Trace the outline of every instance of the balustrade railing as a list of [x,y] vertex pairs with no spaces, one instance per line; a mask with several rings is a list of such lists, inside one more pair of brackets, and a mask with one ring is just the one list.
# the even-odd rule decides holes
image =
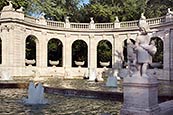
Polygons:
[[165,16],[156,18],[147,19],[147,23],[150,25],[160,24],[165,22],[166,21]]
[[[162,17],[147,19],[147,23],[150,25],[152,25],[161,24],[165,22],[166,20],[165,16],[162,16]],[[69,25],[69,28],[78,29],[89,29],[90,27],[90,23],[69,23],[70,27]],[[129,21],[119,22],[120,24],[120,28],[126,28],[137,27],[138,23],[138,20],[134,20],[136,21]],[[55,21],[47,20],[47,26],[52,27],[62,28],[66,28],[66,26],[65,22],[61,22]],[[114,23],[95,23],[95,29],[111,29],[115,28],[114,25]],[[25,16],[24,20],[28,22],[37,23],[38,19],[35,18],[30,16]]]
[[98,29],[113,29],[114,27],[114,23],[95,23],[95,28]]
[[137,27],[138,23],[138,20],[134,20],[136,21],[130,21],[120,22],[120,28],[124,28],[133,27]]
[[56,21],[47,20],[47,26],[51,27],[64,28],[65,27],[65,23],[64,22],[60,22]]
[[70,28],[81,29],[89,29],[89,23],[70,23]]

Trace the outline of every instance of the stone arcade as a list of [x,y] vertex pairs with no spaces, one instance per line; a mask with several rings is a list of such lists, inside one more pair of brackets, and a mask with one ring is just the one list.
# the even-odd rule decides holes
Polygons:
[[[64,22],[60,22],[45,20],[43,16],[38,19],[29,16],[25,16],[22,9],[15,10],[10,6],[5,6],[1,12],[0,19],[0,26],[1,56],[1,60],[0,69],[4,71],[8,71],[11,76],[33,76],[35,70],[41,76],[62,76],[63,79],[64,75],[68,78],[74,78],[77,76],[83,76],[90,69],[96,69],[97,72],[104,71],[104,68],[97,68],[97,46],[100,41],[106,40],[112,44],[112,69],[117,73],[119,67],[122,62],[120,54],[123,52],[124,41],[129,38],[135,40],[139,32],[137,25],[138,21],[119,22],[118,19],[113,23],[94,23],[94,21],[91,17],[91,23],[74,23],[69,21],[68,16]],[[163,50],[164,54],[163,59],[163,69],[157,69],[156,74],[158,79],[169,80],[173,80],[173,68],[172,70],[173,64],[173,47],[172,48],[173,40],[173,15],[169,12],[165,16],[151,19],[147,19],[147,23],[150,25],[151,31],[149,34],[152,37],[156,37],[160,38],[163,42]],[[87,67],[82,67],[80,68],[76,67],[72,67],[72,45],[76,40],[80,40],[84,41],[87,45],[88,51],[87,57],[88,57],[87,63]],[[58,39],[62,44],[62,67],[48,67],[48,56],[47,52],[48,42],[53,38]],[[26,38],[29,36],[35,36],[36,48],[36,59],[30,62],[35,62],[36,66],[25,66],[26,60],[25,52],[26,44]]]

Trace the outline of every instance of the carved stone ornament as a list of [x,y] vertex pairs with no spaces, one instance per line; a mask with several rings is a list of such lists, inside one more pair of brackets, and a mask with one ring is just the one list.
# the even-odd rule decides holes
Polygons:
[[89,38],[94,38],[94,34],[89,34]]
[[24,27],[20,27],[20,30],[24,32],[26,32],[26,28]]
[[70,38],[71,34],[67,33],[65,35],[66,38]]
[[2,26],[0,30],[1,30],[2,33],[3,30],[7,30],[9,33],[10,28],[12,30],[14,30],[15,26],[14,28],[14,25],[6,25]]
[[13,4],[12,6],[12,1],[8,1],[9,3],[9,5],[8,6],[4,6],[2,10],[3,11],[14,11]]

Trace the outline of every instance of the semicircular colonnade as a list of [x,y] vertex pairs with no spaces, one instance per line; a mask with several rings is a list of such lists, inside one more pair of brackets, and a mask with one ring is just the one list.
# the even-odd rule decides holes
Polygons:
[[[94,68],[98,71],[105,71],[105,68],[98,68],[97,55],[97,47],[100,41],[105,40],[111,43],[111,47],[112,53],[111,64],[111,68],[107,69],[113,69],[117,72],[122,63],[122,56],[124,44],[124,41],[129,38],[135,41],[136,37],[139,33],[138,25],[138,21],[132,21],[108,23],[75,23],[67,21],[64,22],[52,21],[41,18],[37,19],[33,17],[27,16],[21,11],[9,9],[3,9],[1,12],[0,23],[1,55],[1,61],[0,67],[2,71],[8,71],[13,76],[34,76],[33,70],[35,70],[42,76],[61,76],[63,77],[67,75],[72,78],[80,76],[84,76],[88,70]],[[152,37],[156,37],[160,38],[163,42],[163,69],[157,69],[156,75],[160,79],[169,80],[173,80],[172,70],[173,66],[173,48],[173,40],[173,14],[168,14],[165,16],[151,19],[147,19],[147,21],[150,26],[151,30],[149,34]],[[73,43],[78,40],[80,40],[86,44],[87,50],[87,59],[85,63],[87,63],[85,67],[73,67],[72,57]],[[48,58],[49,51],[48,49],[49,43],[52,39],[56,39],[61,43],[62,53],[61,66],[48,66],[49,61]],[[26,58],[26,49],[27,45],[26,41],[29,36],[34,36],[36,45],[35,49],[36,51],[35,58],[34,60]],[[30,61],[35,61],[35,66],[30,66],[26,65],[26,61]]]

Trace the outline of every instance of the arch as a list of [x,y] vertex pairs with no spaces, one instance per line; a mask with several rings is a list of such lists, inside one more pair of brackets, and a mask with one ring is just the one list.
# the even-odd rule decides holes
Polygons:
[[100,62],[110,62],[108,67],[111,68],[112,66],[112,45],[110,41],[106,40],[102,40],[98,42],[97,49],[97,67],[100,68],[104,66],[101,66]]
[[47,62],[48,65],[46,66],[53,66],[51,65],[49,60],[54,61],[60,61],[58,62],[60,63],[55,66],[62,67],[63,65],[63,55],[62,57],[63,53],[63,45],[61,41],[59,39],[55,38],[51,38],[48,42],[47,48],[48,52],[47,58],[48,64]]
[[[157,48],[157,51],[153,57],[152,55],[152,62],[155,63],[160,63],[160,66],[157,68],[163,68],[163,58],[164,52],[163,54],[164,49],[164,45],[163,40],[159,37],[152,37],[150,41],[153,40],[154,40],[156,48]],[[151,66],[150,68],[152,68]]]
[[[127,39],[125,39],[123,43],[123,65],[122,65],[124,69],[127,65],[127,60],[128,62],[127,55]],[[134,44],[135,44],[135,40],[131,39],[129,40]]]
[[73,42],[72,45],[72,67],[77,67],[77,64],[76,66],[75,61],[86,61],[83,63],[85,64],[81,66],[84,67],[88,67],[88,47],[87,43],[83,40],[77,40]]
[[[25,49],[25,59],[30,60],[35,60],[36,63],[32,65],[35,66],[36,66],[37,60],[36,56],[37,58],[36,54],[37,56],[36,52],[37,53],[36,51],[38,46],[38,41],[37,37],[33,35],[28,35],[30,36],[27,36],[25,43],[26,44]],[[26,63],[25,65],[27,66],[29,64]]]

